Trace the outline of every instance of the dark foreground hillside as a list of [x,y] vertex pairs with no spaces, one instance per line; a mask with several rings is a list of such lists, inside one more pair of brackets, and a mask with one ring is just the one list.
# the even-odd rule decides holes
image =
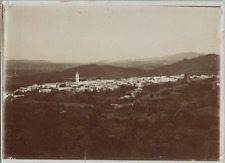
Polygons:
[[[144,87],[142,92],[134,99],[121,101],[117,99],[134,88],[126,86],[122,87],[118,90],[105,92],[86,92],[73,95],[63,92],[54,92],[50,94],[40,94],[33,92],[20,99],[13,100],[7,99],[5,104],[4,145],[4,158],[10,157],[20,159],[84,159],[85,154],[87,160],[95,159],[106,160],[209,160],[218,160],[219,154],[219,90],[218,86],[213,85],[213,79],[198,81],[190,83],[171,83],[148,86]],[[115,108],[110,104],[117,103],[119,107]]]

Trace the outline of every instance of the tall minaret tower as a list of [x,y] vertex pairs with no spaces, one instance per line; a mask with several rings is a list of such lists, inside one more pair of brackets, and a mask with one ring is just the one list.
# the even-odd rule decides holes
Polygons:
[[79,74],[80,73],[76,72],[75,79],[76,83],[79,83]]

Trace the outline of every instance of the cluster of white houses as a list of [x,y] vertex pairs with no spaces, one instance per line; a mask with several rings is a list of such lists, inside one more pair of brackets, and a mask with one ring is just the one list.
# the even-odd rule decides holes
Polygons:
[[80,81],[79,78],[79,74],[80,73],[76,72],[75,77],[75,82],[63,82],[51,83],[39,84],[41,85],[36,84],[26,87],[22,87],[14,91],[15,95],[17,91],[18,92],[24,93],[29,91],[38,90],[39,93],[49,93],[54,90],[62,91],[63,90],[78,92],[87,90],[88,91],[93,91],[95,90],[99,92],[101,91],[110,90],[114,90],[118,88],[122,85],[126,85],[135,86],[137,87],[137,91],[140,91],[142,86],[150,85],[154,83],[177,82],[176,81],[185,79],[187,82],[191,80],[198,80],[210,78],[215,77],[215,75],[196,75],[188,76],[183,74],[179,75],[165,76],[140,77],[123,78],[118,80],[94,80]]

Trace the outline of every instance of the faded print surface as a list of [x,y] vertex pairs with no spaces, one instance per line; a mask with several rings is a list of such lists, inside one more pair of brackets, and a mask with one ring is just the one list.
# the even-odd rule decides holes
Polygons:
[[11,6],[6,5],[6,44],[4,57],[5,69],[5,85],[3,93],[4,103],[4,122],[3,126],[4,144],[4,158],[29,159],[124,160],[193,160],[210,161],[219,159],[219,92],[220,88],[219,65],[219,32],[220,8],[215,7],[164,7],[142,6],[76,5],[51,6],[45,5],[19,5],[13,2]]

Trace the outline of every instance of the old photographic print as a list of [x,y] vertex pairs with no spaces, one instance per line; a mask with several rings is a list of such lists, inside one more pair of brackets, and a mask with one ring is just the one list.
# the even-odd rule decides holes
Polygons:
[[78,4],[71,2],[10,2],[3,2],[3,45],[2,64],[3,68],[2,107],[2,113],[3,159],[12,159],[99,160],[178,160],[219,161],[220,133],[220,35],[221,7],[190,7],[139,5],[125,5],[90,2],[86,4]]

